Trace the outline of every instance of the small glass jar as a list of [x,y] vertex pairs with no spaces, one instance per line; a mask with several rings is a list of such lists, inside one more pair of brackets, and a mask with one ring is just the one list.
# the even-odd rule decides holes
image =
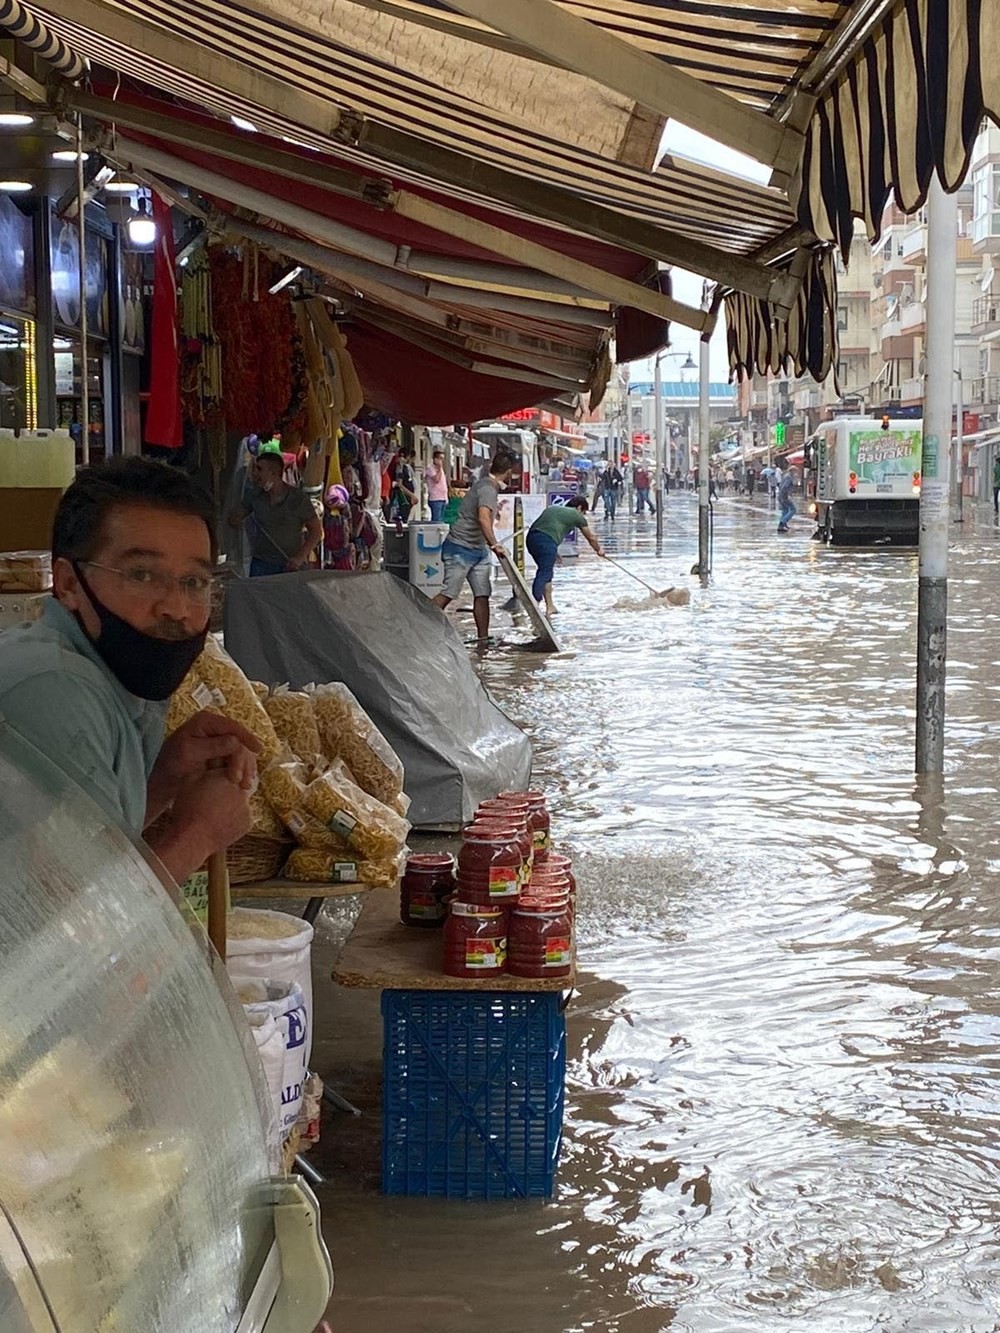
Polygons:
[[458,858],[456,881],[459,897],[462,901],[488,904],[494,902],[514,901],[519,891],[523,870],[523,856],[516,829],[511,825],[472,825],[466,830]]
[[560,904],[526,897],[510,912],[508,970],[511,975],[529,978],[561,978],[570,976],[573,966],[572,924],[567,900]]
[[507,969],[507,935],[506,914],[498,908],[454,901],[451,906],[444,930],[443,972],[449,976],[474,979],[494,978],[504,974]]
[[401,884],[400,905],[400,920],[405,926],[435,928],[443,926],[447,916],[447,898],[455,891],[454,874],[455,859],[451,854],[410,854]]

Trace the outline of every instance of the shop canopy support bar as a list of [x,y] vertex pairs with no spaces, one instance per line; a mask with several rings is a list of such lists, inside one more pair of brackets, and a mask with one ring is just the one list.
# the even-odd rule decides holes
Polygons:
[[[570,69],[628,97],[649,110],[678,121],[773,168],[772,183],[786,190],[799,164],[804,146],[804,134],[789,124],[780,123],[681,71],[634,45],[565,10],[553,0],[446,0],[448,7],[513,38],[559,67]],[[469,40],[476,40],[476,30],[469,30]]]
[[[345,116],[334,138],[394,167],[402,167],[433,180],[515,208],[521,212],[705,276],[723,287],[730,287],[771,302],[781,311],[790,311],[799,287],[785,272],[767,268],[766,263],[733,255],[579,197],[569,192],[496,167],[371,120]],[[259,142],[260,138],[190,124],[155,111],[81,92],[72,92],[68,105],[104,122],[205,149],[220,156],[384,207],[392,189],[387,181],[341,170]]]
[[[393,212],[459,238],[512,261],[564,280],[572,290],[581,287],[597,298],[643,310],[659,318],[676,321],[703,332],[706,327],[706,315],[649,289],[571,258],[495,226],[401,190],[393,200]],[[217,194],[234,204],[271,218],[332,246],[394,268],[401,262],[400,247],[306,209],[291,204],[138,142],[118,139],[114,157],[186,183],[208,195]]]

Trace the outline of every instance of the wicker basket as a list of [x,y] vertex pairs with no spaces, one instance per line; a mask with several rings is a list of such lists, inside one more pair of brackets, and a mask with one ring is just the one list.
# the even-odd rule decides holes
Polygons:
[[247,834],[227,850],[226,857],[231,885],[277,877],[294,845],[292,841],[279,841],[254,834]]

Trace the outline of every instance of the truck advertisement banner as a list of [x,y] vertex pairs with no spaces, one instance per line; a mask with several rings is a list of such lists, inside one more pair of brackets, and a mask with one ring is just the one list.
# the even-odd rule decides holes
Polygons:
[[921,471],[922,435],[920,430],[898,428],[887,431],[878,430],[852,431],[849,437],[849,472],[856,474],[859,481],[878,485],[890,485],[897,478],[906,478],[909,485],[913,473]]

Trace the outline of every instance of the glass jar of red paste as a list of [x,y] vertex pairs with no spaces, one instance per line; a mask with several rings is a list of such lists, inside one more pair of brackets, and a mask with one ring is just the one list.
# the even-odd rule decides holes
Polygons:
[[551,846],[551,821],[544,792],[532,790],[523,792],[503,792],[498,799],[529,803],[529,828],[532,833],[535,851],[547,849]]
[[528,978],[556,978],[567,977],[571,974],[573,965],[572,926],[567,901],[561,905],[539,903],[533,899],[523,899],[510,914],[508,948],[508,971],[512,975]]
[[400,899],[400,920],[406,926],[433,928],[442,927],[447,916],[447,899],[455,889],[454,874],[455,859],[451,854],[410,854],[402,880]]
[[521,852],[523,865],[521,877],[522,888],[530,879],[533,857],[533,847],[532,840],[525,821],[514,814],[495,815],[491,813],[487,815],[477,815],[469,828],[474,829],[486,828],[491,829],[497,826],[513,829]]
[[456,884],[459,899],[465,903],[492,904],[512,903],[516,898],[521,884],[523,868],[523,856],[516,829],[509,825],[470,825],[465,833],[462,846],[459,852]]
[[453,901],[444,928],[443,972],[452,977],[483,979],[497,977],[507,971],[507,936],[506,913],[496,907]]

